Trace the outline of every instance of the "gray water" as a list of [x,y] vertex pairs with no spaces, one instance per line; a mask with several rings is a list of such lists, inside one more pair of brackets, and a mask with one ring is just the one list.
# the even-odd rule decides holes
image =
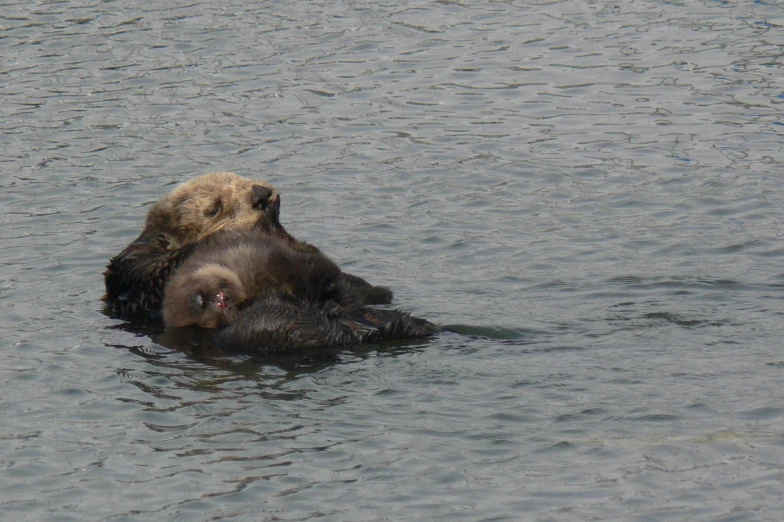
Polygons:
[[[666,1],[156,2],[5,2],[0,9],[0,413],[0,512],[3,520],[784,520],[784,268],[784,10],[778,2]],[[319,246],[346,270],[396,290],[396,305],[455,330],[424,341],[274,357],[212,352],[126,325],[102,312],[103,270],[108,260],[139,234],[148,205],[183,181],[219,169],[271,182],[283,194],[282,221],[294,236]]]

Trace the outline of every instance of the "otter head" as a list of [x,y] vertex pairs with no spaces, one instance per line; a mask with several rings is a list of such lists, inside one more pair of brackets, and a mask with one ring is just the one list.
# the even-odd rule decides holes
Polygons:
[[278,226],[280,197],[271,186],[263,182],[250,180],[232,173],[220,172],[201,176],[182,184],[162,199],[149,210],[143,235],[159,247],[168,250],[176,250],[196,243],[220,230],[230,230],[247,231],[255,229],[270,230]]
[[163,306],[163,315],[166,326],[170,327],[199,326],[205,328],[216,328],[232,322],[240,312],[240,305],[248,298],[244,287],[237,274],[222,265],[212,263],[203,265],[195,271],[182,270],[173,276],[165,288]]

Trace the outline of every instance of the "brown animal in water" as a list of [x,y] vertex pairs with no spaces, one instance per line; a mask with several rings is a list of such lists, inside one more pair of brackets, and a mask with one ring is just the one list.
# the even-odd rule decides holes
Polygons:
[[[111,260],[105,272],[106,294],[103,299],[107,302],[110,312],[119,317],[137,321],[160,320],[164,287],[174,269],[191,254],[196,244],[222,230],[245,231],[256,230],[285,241],[295,250],[306,252],[319,252],[316,247],[297,240],[288,234],[279,222],[280,198],[276,191],[266,183],[247,179],[233,173],[219,172],[198,177],[181,185],[164,197],[149,210],[143,232],[118,255]],[[366,304],[391,303],[392,291],[378,287],[374,287],[361,278],[348,274],[342,274],[340,283],[349,299]]]
[[287,241],[259,231],[244,232],[222,231],[210,237],[196,247],[192,255],[179,266],[165,287],[162,316],[167,327],[199,326],[205,328],[214,328],[228,324],[238,317],[249,300],[262,296],[271,295],[318,305],[348,300],[341,294],[341,271],[337,265],[319,251],[305,251],[295,248]]
[[163,305],[163,315],[167,327],[198,326],[204,328],[220,328],[215,337],[218,346],[249,351],[271,351],[328,346],[347,346],[385,340],[427,336],[437,331],[436,325],[396,310],[381,310],[354,304],[345,296],[339,267],[321,253],[294,249],[287,241],[258,232],[224,232],[217,233],[198,245],[192,255],[179,267],[166,286]]

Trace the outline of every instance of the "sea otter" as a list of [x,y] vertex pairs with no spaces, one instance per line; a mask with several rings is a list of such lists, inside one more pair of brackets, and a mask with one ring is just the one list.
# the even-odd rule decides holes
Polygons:
[[[200,176],[179,186],[150,209],[143,232],[118,255],[111,260],[105,272],[106,294],[104,298],[111,313],[119,317],[136,321],[160,320],[163,289],[173,270],[191,254],[196,244],[221,230],[249,231],[256,230],[289,243],[293,249],[305,252],[319,252],[315,246],[298,241],[286,232],[279,221],[280,198],[274,188],[263,182],[253,181],[232,173],[220,172]],[[383,304],[391,302],[393,292],[381,287],[374,287],[358,276],[341,273],[339,285],[353,301],[363,304]]]
[[218,232],[198,245],[191,256],[178,267],[165,289],[163,315],[167,327],[199,326],[203,328],[220,328],[214,339],[218,346],[249,351],[270,351],[327,346],[346,346],[385,340],[427,336],[438,330],[433,324],[396,310],[380,310],[359,305],[346,295],[340,283],[341,270],[322,253],[296,250],[284,240],[257,231],[247,232]]
[[351,305],[351,297],[341,290],[341,269],[321,252],[296,249],[287,241],[260,231],[243,232],[221,231],[197,245],[190,257],[179,266],[165,287],[163,305],[163,316],[166,327],[199,326],[205,328],[215,328],[233,321],[249,300],[266,295],[274,295],[316,305],[330,302]]

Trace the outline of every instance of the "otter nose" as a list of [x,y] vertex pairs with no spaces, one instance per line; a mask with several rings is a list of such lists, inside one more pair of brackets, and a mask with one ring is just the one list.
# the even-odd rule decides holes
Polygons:
[[254,209],[260,210],[264,210],[267,208],[270,198],[273,194],[273,190],[267,187],[259,185],[252,185],[252,205]]

